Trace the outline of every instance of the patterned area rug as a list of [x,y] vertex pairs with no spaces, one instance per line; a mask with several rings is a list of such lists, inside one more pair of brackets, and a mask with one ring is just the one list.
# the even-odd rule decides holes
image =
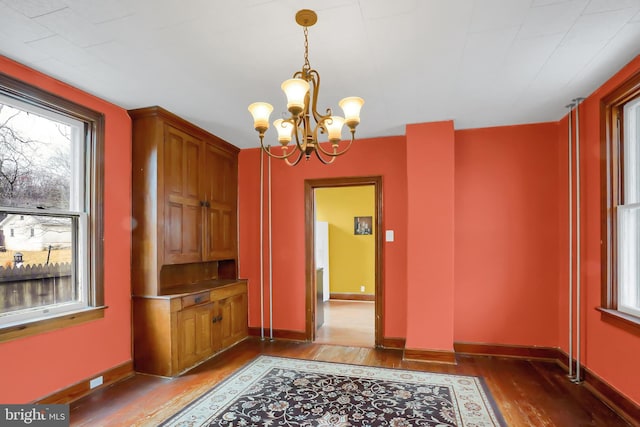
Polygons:
[[253,426],[257,427],[276,426],[391,426],[395,427],[424,426],[442,427],[451,426],[483,427],[490,426],[506,426],[482,379],[478,377],[441,374],[265,356],[259,356],[219,385],[209,391],[162,424],[162,426]]

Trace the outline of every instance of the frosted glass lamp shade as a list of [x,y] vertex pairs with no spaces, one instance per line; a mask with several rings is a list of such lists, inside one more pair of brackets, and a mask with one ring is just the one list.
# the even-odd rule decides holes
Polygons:
[[345,122],[352,130],[359,124],[360,120],[360,112],[361,108],[364,103],[363,99],[359,97],[348,97],[339,101],[339,106],[343,109],[345,116]]
[[268,129],[269,125],[269,116],[273,110],[273,106],[267,103],[263,102],[257,102],[252,104],[247,108],[252,115],[254,120],[254,128],[262,134]]
[[274,127],[277,131],[278,135],[278,140],[282,146],[286,146],[290,141],[291,143],[292,137],[293,125],[289,122],[282,119],[278,119],[273,122]]
[[325,122],[325,126],[327,130],[328,134],[329,141],[333,143],[338,143],[342,138],[342,129],[345,121],[343,117],[337,116],[332,116],[327,120]]
[[289,79],[283,82],[281,86],[282,90],[285,92],[287,99],[287,109],[294,117],[300,114],[304,110],[306,94],[309,92],[310,86],[308,82],[302,79],[293,78],[295,79]]

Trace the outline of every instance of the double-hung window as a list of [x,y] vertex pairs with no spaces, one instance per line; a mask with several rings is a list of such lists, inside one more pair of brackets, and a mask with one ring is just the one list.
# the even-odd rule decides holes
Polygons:
[[625,104],[623,110],[623,138],[622,193],[622,202],[618,207],[617,227],[618,241],[618,302],[618,310],[636,316],[640,317],[640,96]]
[[[103,120],[102,115],[77,104],[0,74],[0,341],[3,331],[19,331],[27,325],[58,319],[55,327],[65,326],[59,319],[76,319],[80,313],[103,307],[102,267],[102,180]],[[7,340],[21,336],[11,332]],[[47,330],[41,327],[32,329]]]
[[640,72],[620,86],[603,100],[603,154],[602,186],[603,190],[602,205],[603,216],[602,233],[603,284],[602,291],[602,307],[633,323],[640,325]]

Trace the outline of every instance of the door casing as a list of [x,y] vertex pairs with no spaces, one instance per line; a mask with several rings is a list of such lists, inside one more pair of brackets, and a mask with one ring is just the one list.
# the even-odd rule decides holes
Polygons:
[[316,284],[314,248],[315,244],[315,201],[314,192],[316,188],[363,186],[374,185],[375,234],[375,347],[381,347],[383,342],[384,306],[383,229],[383,203],[382,176],[364,176],[362,177],[350,177],[311,179],[305,180],[305,266],[306,288],[306,325],[305,332],[307,341],[315,341],[315,314]]

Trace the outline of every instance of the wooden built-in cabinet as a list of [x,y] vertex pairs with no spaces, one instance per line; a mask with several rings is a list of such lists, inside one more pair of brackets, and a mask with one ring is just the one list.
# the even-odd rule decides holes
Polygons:
[[134,361],[136,370],[157,375],[173,376],[247,337],[247,303],[246,282],[237,278],[237,166],[238,148],[159,107],[150,107],[129,111],[133,127],[132,177],[133,197],[132,246],[132,275],[134,334]]
[[157,296],[133,296],[135,367],[136,371],[165,376],[174,376],[192,367],[198,363],[242,340],[247,337],[247,282],[240,281],[219,286],[203,292]]

